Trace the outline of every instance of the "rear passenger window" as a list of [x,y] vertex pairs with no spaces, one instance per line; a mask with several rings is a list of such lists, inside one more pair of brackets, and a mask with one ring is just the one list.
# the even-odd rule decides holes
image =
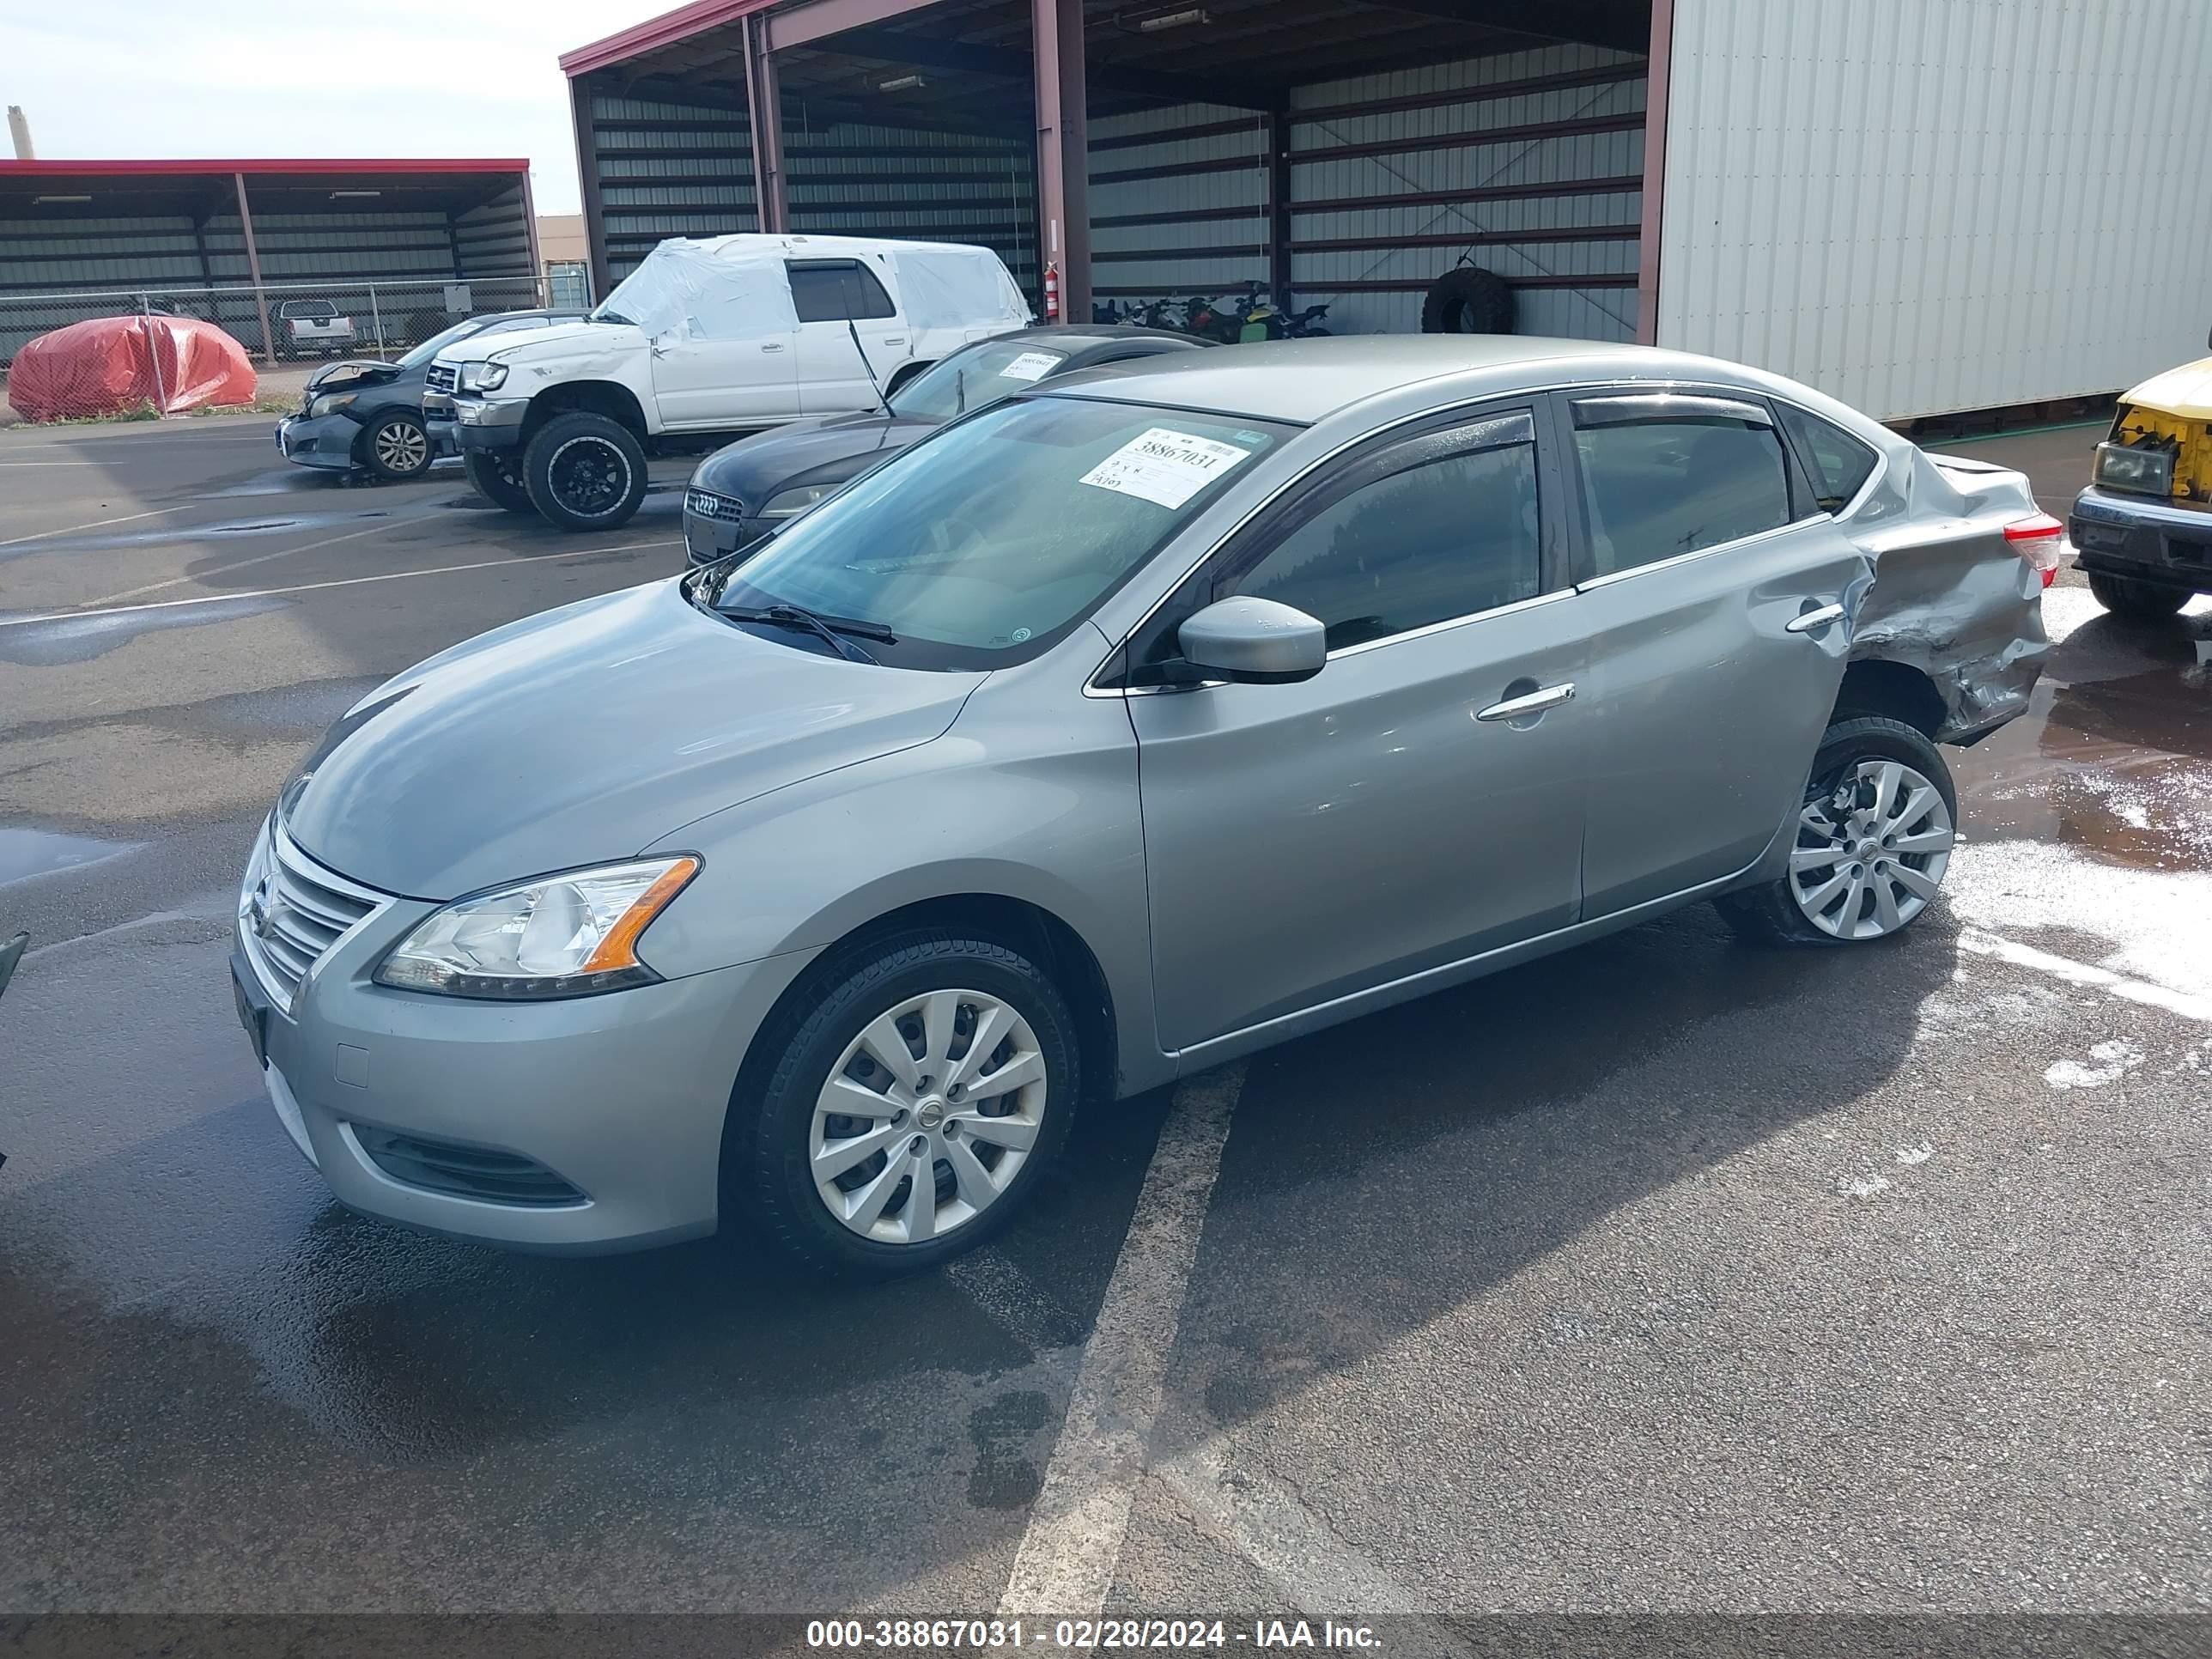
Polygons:
[[1818,506],[1832,514],[1841,512],[1864,486],[1879,457],[1866,443],[1834,424],[1787,404],[1778,404],[1781,419],[1814,484]]
[[1616,574],[1778,527],[1792,520],[1789,474],[1779,436],[1760,415],[1725,400],[1636,397],[1581,401],[1575,405],[1576,441],[1584,499],[1589,511],[1595,575]]
[[[1431,441],[1410,447],[1415,454],[1443,453],[1357,485],[1287,533],[1252,569],[1222,584],[1217,596],[1247,595],[1273,599],[1310,613],[1325,624],[1330,649],[1393,635],[1537,596],[1540,585],[1537,480],[1533,443],[1526,441],[1449,453],[1449,446]],[[1495,424],[1533,435],[1526,417]]]
[[878,280],[864,265],[854,261],[787,262],[787,267],[797,318],[799,323],[890,318],[896,314],[895,308]]

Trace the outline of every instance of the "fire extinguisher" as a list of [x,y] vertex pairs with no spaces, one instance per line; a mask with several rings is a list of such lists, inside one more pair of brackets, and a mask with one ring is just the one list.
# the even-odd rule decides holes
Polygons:
[[1057,322],[1060,318],[1060,280],[1056,262],[1048,264],[1043,280],[1044,308],[1046,321]]

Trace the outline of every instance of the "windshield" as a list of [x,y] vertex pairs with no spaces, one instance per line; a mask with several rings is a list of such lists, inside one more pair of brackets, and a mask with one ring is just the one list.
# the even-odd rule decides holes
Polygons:
[[1060,638],[1289,429],[1277,423],[1085,399],[1037,398],[1000,403],[908,448],[790,524],[748,562],[710,569],[694,597],[724,611],[795,605],[827,618],[878,623],[894,637],[868,648],[885,664],[934,668],[990,668],[1027,658]]
[[1017,339],[990,340],[963,349],[908,382],[889,399],[891,412],[902,418],[942,422],[984,405],[1035,382],[1058,370],[1067,353]]
[[406,368],[419,368],[433,361],[444,348],[469,337],[486,325],[483,319],[468,319],[452,325],[420,343],[398,360],[398,366]]

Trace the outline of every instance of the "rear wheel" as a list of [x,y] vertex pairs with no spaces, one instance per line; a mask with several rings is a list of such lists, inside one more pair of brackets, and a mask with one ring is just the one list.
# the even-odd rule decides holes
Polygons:
[[465,457],[465,469],[474,489],[487,500],[507,512],[521,514],[536,512],[516,459],[510,455],[483,452],[468,452]]
[[2178,614],[2192,596],[2188,591],[2148,581],[2094,572],[2088,574],[2088,584],[2094,596],[2109,613],[2126,617],[2150,620],[2164,619]]
[[750,1215],[775,1245],[812,1269],[846,1275],[883,1276],[933,1267],[979,1244],[1009,1222],[1065,1144],[1080,1089],[1073,1021],[1062,995],[1044,971],[1018,951],[990,941],[920,933],[884,940],[830,968],[803,1022],[768,1041],[781,1044],[759,1099],[733,1098],[724,1150],[725,1212]]
[[427,428],[420,416],[410,410],[394,410],[374,417],[358,441],[360,455],[369,471],[387,481],[404,481],[421,477],[430,466],[434,454]]
[[634,515],[646,490],[647,463],[642,447],[629,429],[606,416],[579,411],[553,416],[531,439],[523,455],[522,475],[532,501],[546,519],[565,531],[602,531],[618,527]]
[[1765,886],[1725,896],[1716,906],[1739,933],[1766,942],[1820,945],[1857,945],[1894,936],[1916,921],[1936,895],[1955,842],[1956,797],[1948,767],[1934,744],[1917,730],[1886,717],[1870,716],[1841,720],[1829,727],[1815,757],[1784,875]]

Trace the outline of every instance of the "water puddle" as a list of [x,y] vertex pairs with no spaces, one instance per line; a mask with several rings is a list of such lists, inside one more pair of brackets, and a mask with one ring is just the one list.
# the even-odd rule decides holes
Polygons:
[[84,866],[139,849],[144,843],[113,842],[17,827],[0,826],[0,886],[63,870]]
[[25,666],[50,667],[88,662],[149,633],[218,623],[286,607],[288,600],[274,597],[245,597],[205,603],[53,618],[37,622],[15,622],[0,611],[0,660]]

